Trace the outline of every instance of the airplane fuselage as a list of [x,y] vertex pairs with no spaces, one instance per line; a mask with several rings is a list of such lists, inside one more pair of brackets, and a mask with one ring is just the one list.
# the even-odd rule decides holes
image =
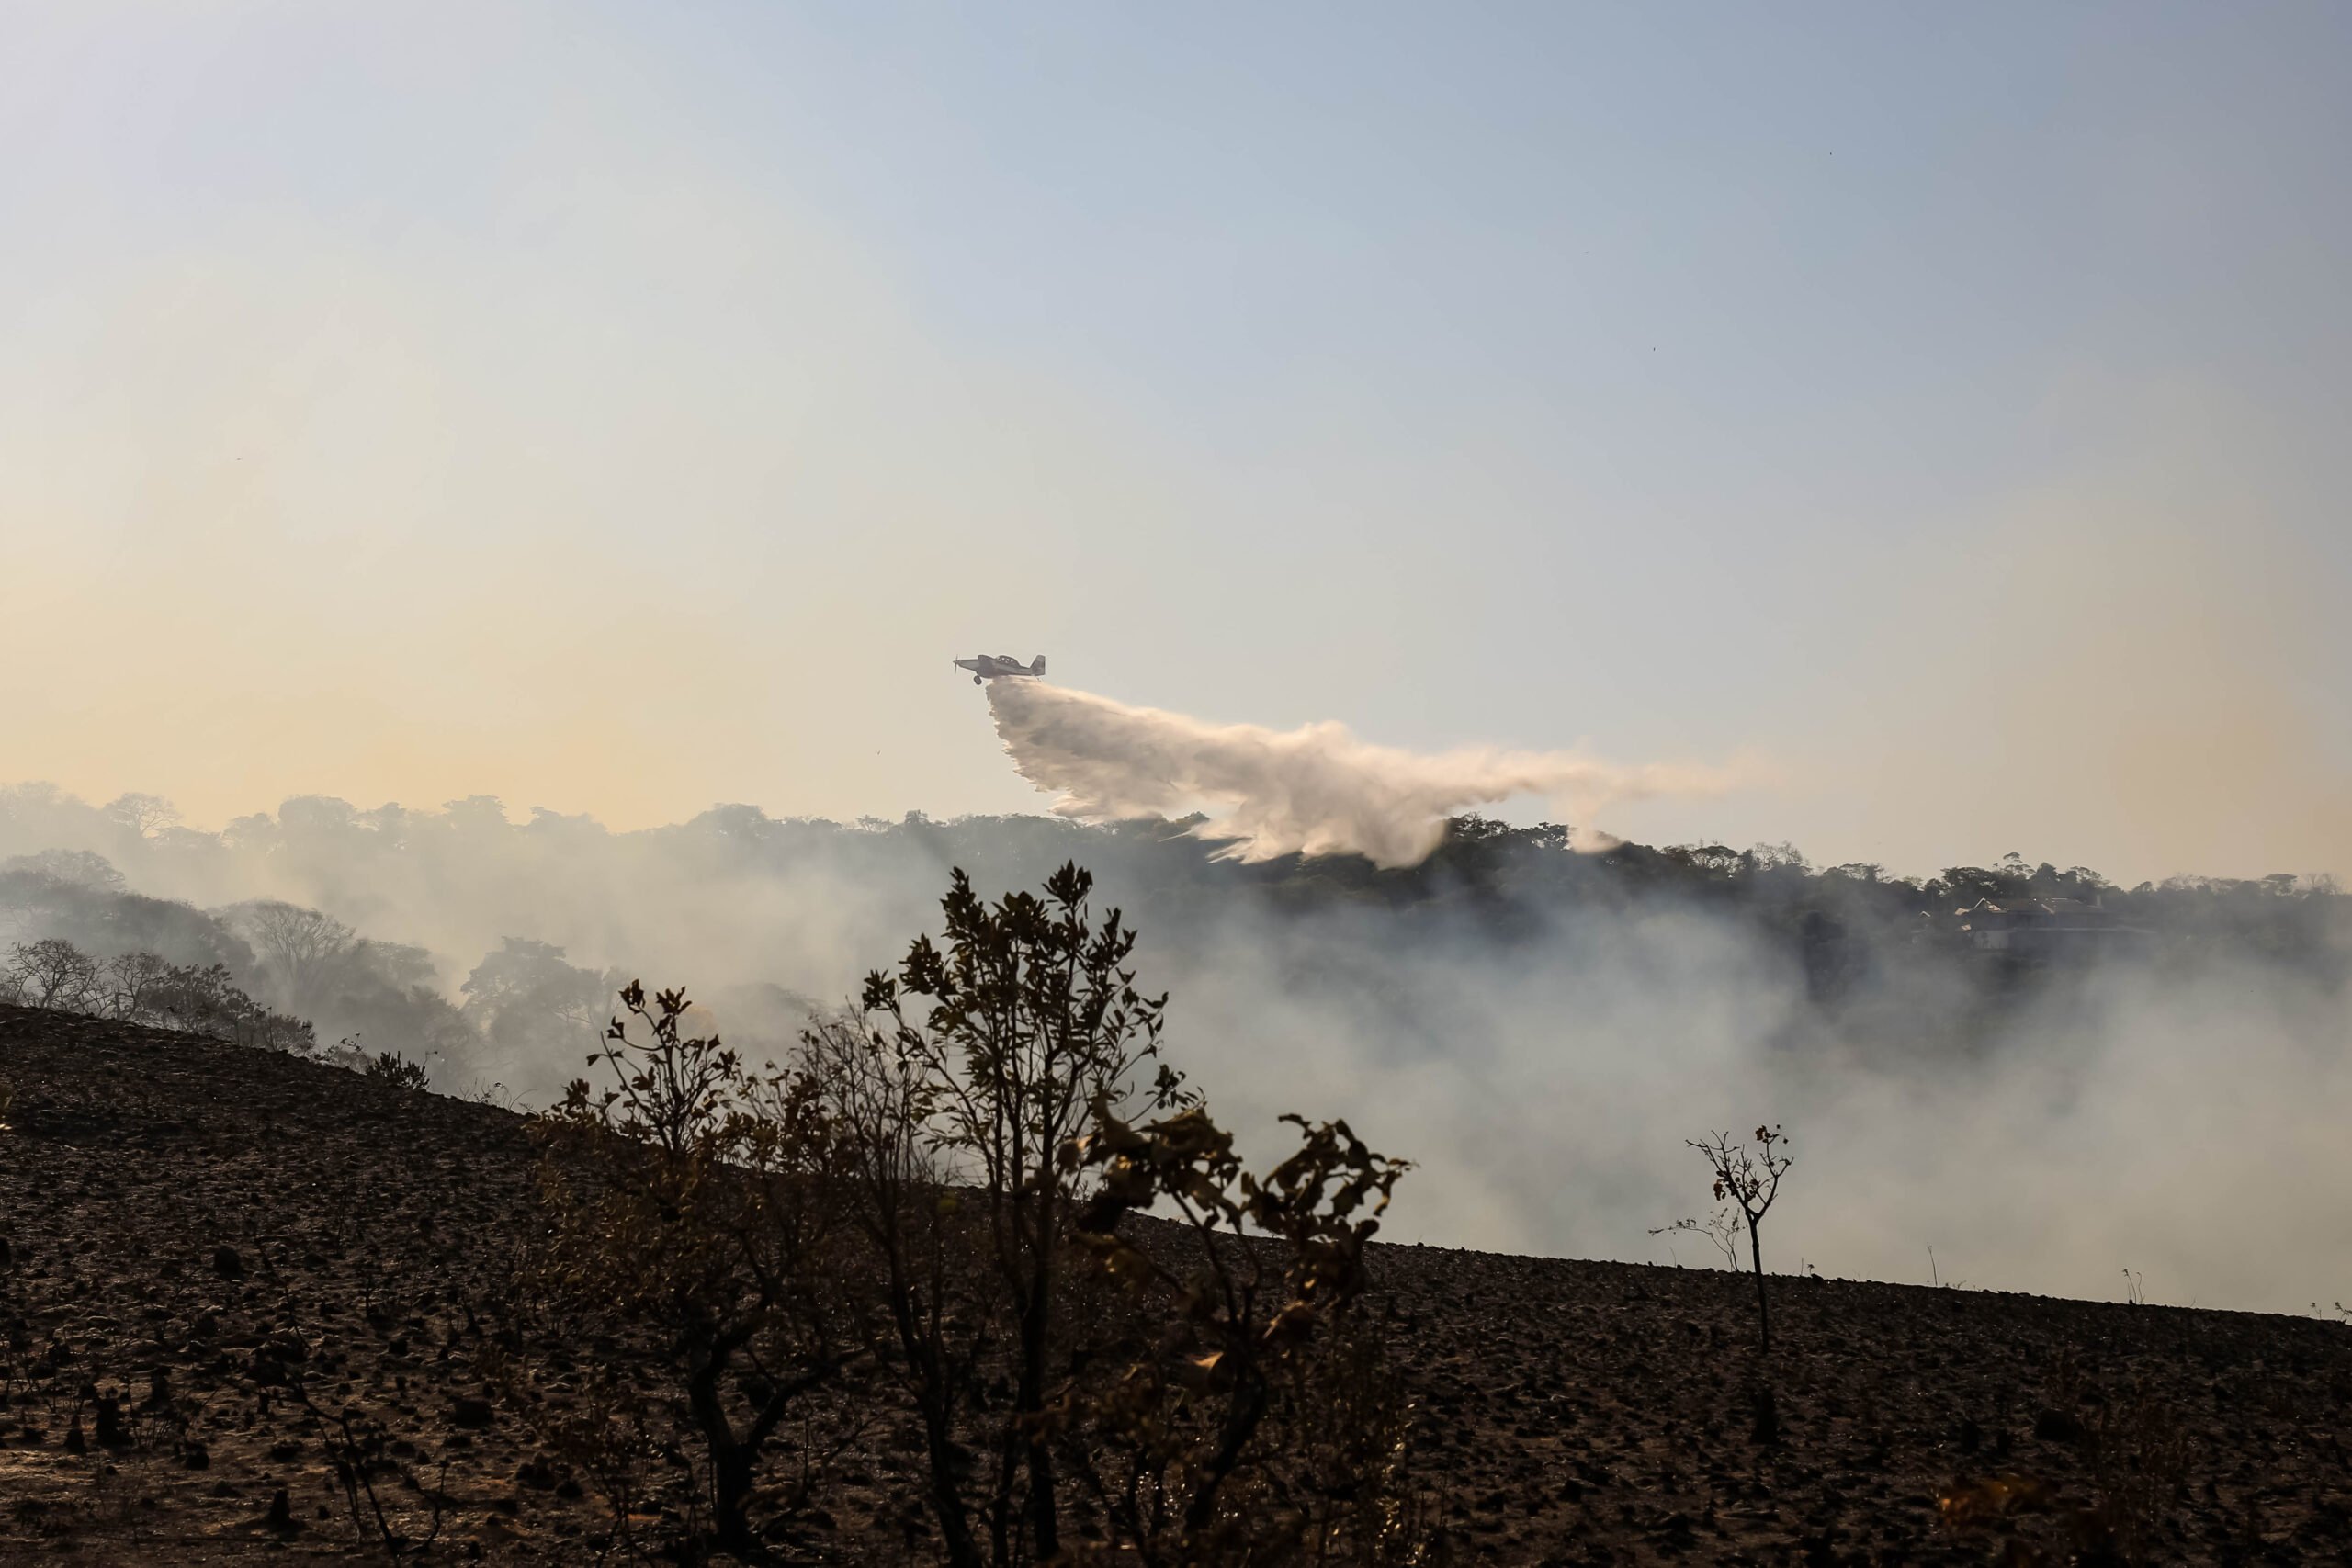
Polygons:
[[1026,665],[1010,656],[982,655],[951,660],[955,667],[970,671],[975,684],[1000,678],[1042,678],[1045,661],[1042,654]]

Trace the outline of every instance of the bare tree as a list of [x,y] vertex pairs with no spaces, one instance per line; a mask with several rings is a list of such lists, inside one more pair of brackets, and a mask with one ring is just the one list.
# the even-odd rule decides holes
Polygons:
[[230,913],[240,934],[252,944],[262,969],[277,987],[278,1004],[305,1016],[314,1013],[330,986],[350,962],[360,945],[353,929],[321,912],[277,900],[255,900],[233,907]]
[[1713,1212],[1702,1219],[1683,1218],[1647,1231],[1652,1237],[1679,1233],[1702,1236],[1726,1258],[1726,1267],[1736,1272],[1738,1267],[1737,1245],[1744,1223],[1729,1204],[1719,1204]]
[[[1778,1125],[1760,1125],[1754,1134],[1752,1149],[1747,1141],[1735,1142],[1728,1132],[1711,1133],[1705,1140],[1687,1140],[1688,1145],[1706,1157],[1713,1175],[1713,1197],[1719,1204],[1727,1202],[1737,1209],[1746,1228],[1757,1291],[1761,1350],[1769,1354],[1770,1337],[1768,1303],[1760,1255],[1760,1222],[1775,1200],[1781,1180],[1793,1161],[1784,1149],[1785,1135]],[[1701,1228],[1693,1222],[1683,1222],[1670,1229]]]
[[4,965],[8,990],[25,1005],[64,1011],[89,1012],[99,998],[99,975],[96,964],[65,940],[48,937],[33,942],[17,944],[10,951]]
[[104,808],[105,815],[141,839],[153,838],[164,829],[181,823],[182,814],[169,801],[152,794],[128,793],[118,797]]
[[[707,1455],[712,1517],[709,1542],[745,1562],[769,1560],[752,1516],[763,1455],[808,1393],[834,1380],[865,1353],[838,1255],[830,1135],[816,1086],[802,1073],[753,1074],[717,1037],[690,1034],[682,991],[649,996],[633,981],[620,995],[626,1019],[614,1019],[595,1058],[610,1084],[600,1091],[582,1078],[535,1126],[544,1146],[539,1185],[548,1224],[532,1268],[536,1281],[558,1300],[593,1317],[655,1324],[681,1359],[686,1419]],[[770,1489],[766,1504],[786,1514],[807,1501],[810,1477],[796,1488]]]
[[929,1506],[941,1532],[943,1555],[949,1568],[980,1568],[984,1562],[964,1483],[967,1461],[958,1438],[978,1361],[989,1339],[979,1314],[958,1312],[952,1298],[972,1275],[970,1238],[957,1196],[945,1181],[928,1126],[933,1092],[923,1066],[884,1033],[854,1015],[823,1020],[804,1033],[805,1062],[826,1090],[850,1217],[872,1258],[890,1334],[898,1344],[897,1371],[922,1422]]
[[175,967],[158,954],[142,951],[115,955],[101,966],[102,1007],[108,1016],[124,1021],[148,1023],[157,1021],[160,990],[173,978]]

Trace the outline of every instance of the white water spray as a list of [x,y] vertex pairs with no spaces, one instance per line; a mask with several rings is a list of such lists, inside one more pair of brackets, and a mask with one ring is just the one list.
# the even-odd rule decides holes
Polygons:
[[991,681],[988,694],[996,726],[1017,771],[1041,789],[1058,794],[1053,811],[1089,823],[1206,810],[1210,818],[1192,830],[1203,838],[1227,841],[1230,857],[1254,862],[1288,854],[1360,854],[1384,868],[1417,864],[1442,842],[1446,818],[1466,807],[1530,794],[1548,797],[1577,822],[1578,848],[1600,848],[1614,840],[1588,825],[1593,816],[1619,803],[1663,795],[1711,793],[1729,781],[1712,770],[1664,765],[1622,767],[1564,752],[1518,752],[1481,747],[1425,755],[1366,743],[1333,721],[1282,731],[1247,724],[1217,725],[1029,679]]

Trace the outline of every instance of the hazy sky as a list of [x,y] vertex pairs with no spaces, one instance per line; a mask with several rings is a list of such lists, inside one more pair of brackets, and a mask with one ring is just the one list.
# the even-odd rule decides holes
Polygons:
[[1925,868],[2014,851],[2129,875],[2352,869],[2352,7],[2311,6],[1317,6],[247,5],[0,4],[0,777],[167,794],[206,825],[305,791],[422,806],[476,792],[636,826],[728,800],[842,817],[1032,808],[954,654],[1046,652],[1056,678],[1126,701],[1280,727],[1334,718],[1383,745],[1573,747],[1627,762],[1768,758],[1770,783],[1723,800],[1650,805],[1606,825],[1644,838],[1794,839],[1817,855]]

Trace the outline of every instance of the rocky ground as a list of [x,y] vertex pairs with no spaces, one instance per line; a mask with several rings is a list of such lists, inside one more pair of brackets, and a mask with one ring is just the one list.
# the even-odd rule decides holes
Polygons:
[[[530,1207],[530,1147],[515,1115],[382,1085],[332,1067],[99,1021],[0,1008],[0,1075],[15,1096],[1,1149],[0,1562],[201,1563],[383,1559],[353,1524],[378,1510],[429,1560],[595,1562],[615,1533],[606,1504],[541,1448],[541,1416],[486,1372],[485,1350]],[[1419,1405],[1422,1466],[1456,1561],[1494,1563],[2062,1562],[2124,1551],[2150,1562],[2341,1563],[2352,1560],[2352,1326],[2312,1320],[1798,1279],[1774,1280],[1771,1432],[1759,1431],[1752,1287],[1724,1273],[1382,1247],[1374,1267]],[[802,1544],[812,1561],[924,1562],[914,1471],[887,1410],[843,1452]],[[373,1497],[340,1484],[334,1460],[363,1447],[380,1458]],[[579,1348],[526,1347],[561,1386]],[[605,1343],[582,1359],[627,1360],[639,1348]]]

